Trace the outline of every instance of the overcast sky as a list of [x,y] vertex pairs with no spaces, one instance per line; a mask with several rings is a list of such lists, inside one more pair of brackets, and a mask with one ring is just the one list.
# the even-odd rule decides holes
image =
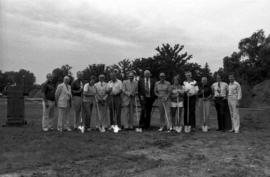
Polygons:
[[250,35],[260,29],[264,29],[267,35],[270,31],[270,0],[264,0],[140,0],[0,0],[0,35],[1,39],[0,48],[0,70],[6,71],[24,68],[34,72],[37,78],[37,83],[42,83],[45,79],[46,73],[50,72],[55,68],[67,63],[73,67],[73,72],[86,68],[88,64],[98,63],[113,64],[125,58],[130,59],[153,56],[155,52],[154,48],[163,43],[178,44],[185,45],[185,51],[193,55],[192,61],[203,65],[208,62],[213,72],[222,66],[222,59],[236,50],[239,40]]

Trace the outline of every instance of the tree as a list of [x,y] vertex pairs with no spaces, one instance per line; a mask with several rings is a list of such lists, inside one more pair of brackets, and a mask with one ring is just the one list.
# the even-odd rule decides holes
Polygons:
[[159,72],[165,72],[168,78],[171,80],[175,75],[184,73],[183,67],[192,57],[192,55],[188,55],[188,53],[187,52],[181,53],[185,46],[177,44],[172,47],[170,44],[162,44],[162,45],[160,48],[159,46],[155,49],[158,53],[152,58],[157,62],[158,68],[154,68],[159,70]]
[[270,35],[266,38],[263,30],[259,30],[251,35],[252,36],[240,40],[239,45],[239,52],[234,52],[229,56],[224,57],[223,62],[224,71],[227,75],[232,72],[238,80],[243,83],[251,86],[256,84],[270,77]]
[[6,87],[10,85],[15,84],[20,87],[24,89],[24,91],[23,89],[24,94],[28,94],[29,92],[33,87],[35,83],[36,79],[33,73],[24,69],[20,69],[18,72],[14,71],[10,71],[3,73],[0,70],[0,92],[4,92]]
[[85,81],[89,81],[92,75],[93,76],[97,77],[101,74],[105,74],[105,64],[93,64],[91,65],[90,65],[82,71],[83,73],[83,78]]
[[53,77],[53,81],[57,86],[58,84],[63,82],[63,78],[66,76],[70,76],[71,80],[71,83],[73,79],[74,79],[72,75],[71,69],[73,68],[67,64],[60,67],[61,68],[56,68],[52,71]]

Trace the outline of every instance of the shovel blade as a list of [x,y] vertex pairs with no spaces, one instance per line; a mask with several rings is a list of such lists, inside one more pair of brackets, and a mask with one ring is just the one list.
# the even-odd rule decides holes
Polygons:
[[206,126],[202,126],[202,131],[204,132],[208,132],[208,126],[204,125]]

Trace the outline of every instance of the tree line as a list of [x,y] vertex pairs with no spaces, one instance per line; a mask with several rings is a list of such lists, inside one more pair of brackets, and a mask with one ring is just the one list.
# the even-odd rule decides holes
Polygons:
[[[238,48],[239,50],[234,52],[229,56],[223,57],[223,67],[219,68],[219,70],[212,74],[207,62],[202,66],[189,60],[194,57],[184,50],[184,45],[177,44],[173,45],[167,44],[163,44],[155,48],[156,53],[152,57],[132,59],[124,59],[117,63],[112,65],[98,64],[91,64],[82,70],[84,80],[88,81],[92,75],[98,77],[99,74],[105,74],[106,78],[109,79],[109,73],[117,69],[120,78],[125,79],[129,71],[135,71],[137,75],[142,75],[143,71],[147,69],[151,71],[153,77],[157,79],[160,72],[164,72],[166,75],[168,80],[172,81],[173,76],[179,74],[182,80],[184,80],[184,73],[187,69],[192,72],[194,79],[198,80],[203,76],[209,77],[210,83],[214,80],[213,76],[218,73],[225,78],[231,73],[233,73],[238,81],[242,84],[252,86],[266,79],[270,79],[270,35],[266,36],[263,30],[259,30],[250,36],[239,41]],[[10,84],[15,83],[18,85],[23,85],[25,92],[29,92],[34,86],[36,78],[32,72],[22,69],[17,72],[13,71],[5,72],[0,71],[0,91],[2,92]],[[64,76],[69,75],[74,79],[74,73],[71,72],[72,67],[67,64],[53,70],[54,81],[56,84],[62,82]]]

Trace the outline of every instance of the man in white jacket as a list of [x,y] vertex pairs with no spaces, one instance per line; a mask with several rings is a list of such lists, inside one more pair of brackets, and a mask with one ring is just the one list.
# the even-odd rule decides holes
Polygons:
[[231,132],[238,133],[239,133],[240,124],[239,107],[239,101],[240,101],[242,97],[242,93],[240,84],[239,83],[235,81],[233,73],[229,75],[229,79],[228,94],[228,102],[231,116],[232,124],[232,128]]
[[56,105],[58,108],[58,123],[57,127],[58,131],[62,132],[65,128],[67,131],[71,131],[69,118],[69,114],[71,106],[71,100],[72,96],[71,91],[71,87],[68,83],[70,82],[70,78],[67,76],[64,77],[64,82],[58,85],[57,90],[56,88],[55,99]]

